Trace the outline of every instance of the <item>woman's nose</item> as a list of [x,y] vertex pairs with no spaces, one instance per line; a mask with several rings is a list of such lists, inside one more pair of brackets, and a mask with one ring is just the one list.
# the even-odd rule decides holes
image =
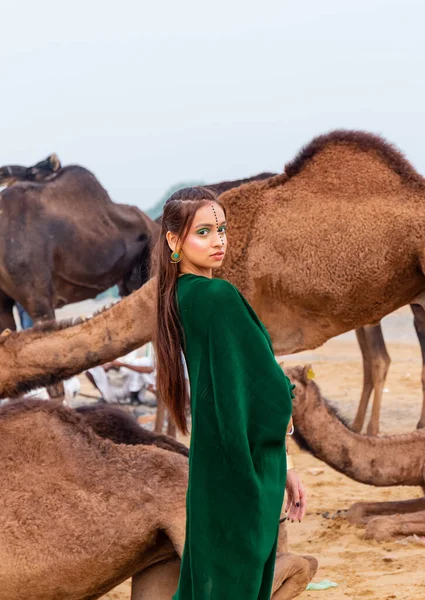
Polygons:
[[222,238],[222,236],[218,233],[220,232],[215,232],[213,239],[213,245],[216,246],[221,246],[223,241]]

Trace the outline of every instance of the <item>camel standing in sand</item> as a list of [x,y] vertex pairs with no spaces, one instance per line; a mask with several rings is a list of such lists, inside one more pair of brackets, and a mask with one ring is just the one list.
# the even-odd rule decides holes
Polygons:
[[[381,139],[366,133],[341,131],[316,138],[286,167],[284,174],[261,181],[255,181],[228,191],[220,197],[228,212],[229,249],[220,275],[235,284],[248,299],[270,332],[276,354],[287,354],[317,347],[333,336],[380,320],[383,316],[407,304],[424,304],[425,295],[425,181],[399,152]],[[151,279],[140,289],[105,312],[85,322],[68,327],[48,328],[13,334],[0,340],[0,396],[5,396],[60,380],[93,366],[107,362],[143,345],[151,338],[154,284]]]
[[[352,429],[358,433],[362,430],[369,401],[373,391],[374,396],[373,407],[367,429],[368,435],[377,435],[379,431],[379,422],[383,391],[386,377],[390,363],[390,358],[387,352],[380,324],[363,326],[356,329],[356,335],[362,355],[363,365],[363,386],[357,413],[354,419]],[[425,311],[422,306],[411,305],[414,316],[414,325],[421,348],[423,363],[422,376],[423,398],[422,414],[418,423],[418,428],[425,427]],[[220,195],[225,192],[245,184],[278,176],[276,173],[262,173],[254,177],[247,179],[221,182],[210,186]],[[165,413],[165,409],[159,400],[155,431],[162,432]],[[161,223],[161,216],[156,221]]]
[[[352,427],[353,431],[360,432],[363,426],[369,400],[373,391],[374,396],[371,416],[367,428],[368,435],[377,435],[379,431],[379,420],[383,389],[391,360],[388,354],[382,332],[381,324],[364,327],[356,330],[356,334],[363,360],[363,386],[359,406]],[[422,379],[423,401],[421,415],[417,427],[425,428],[425,309],[419,305],[410,305],[414,316],[414,325],[421,348],[422,360]]]
[[[385,344],[380,324],[363,326],[356,329],[356,335],[362,355],[363,365],[363,386],[357,412],[352,425],[353,431],[360,432],[363,426],[369,401],[373,391],[373,407],[367,429],[368,435],[377,435],[379,431],[379,422],[383,391],[386,377],[391,362]],[[425,310],[420,306],[412,304],[411,308],[414,315],[414,325],[421,348],[423,364],[422,375],[423,399],[422,413],[417,428],[425,427]],[[279,175],[275,173],[266,172],[248,179],[221,182],[210,186],[220,195],[225,192],[250,182],[263,180]],[[159,400],[155,431],[162,432],[165,413],[165,409]],[[161,223],[161,216],[155,221]],[[140,287],[141,282],[135,289]]]
[[[185,532],[185,505],[188,465],[186,456],[151,446],[117,444],[97,436],[87,424],[93,414],[78,415],[75,411],[50,403],[28,402],[9,406],[0,410],[0,461],[3,466],[1,491],[2,497],[0,553],[0,600],[94,600],[129,577],[150,567],[149,573],[138,575],[139,597],[133,593],[133,600],[141,600],[147,585],[156,586],[156,595],[150,595],[148,600],[170,600],[170,576],[175,576],[175,560],[182,555]],[[315,559],[298,557],[284,552],[278,552],[272,600],[289,600],[299,594],[305,587],[317,565]],[[172,560],[165,583],[160,580],[151,566]],[[112,436],[116,435],[117,426],[114,422]]]
[[62,167],[56,154],[32,167],[8,166],[0,168],[0,186],[8,185],[0,194],[0,329],[16,329],[12,312],[14,301],[20,302],[34,321],[54,319],[54,309],[69,303],[91,298],[122,280],[124,289],[134,270],[146,281],[148,277],[150,252],[158,231],[158,226],[136,207],[114,203],[93,174],[81,166]]
[[[308,377],[309,366],[305,367],[285,368],[285,372],[296,386],[293,407],[293,417],[295,428],[295,439],[299,445],[336,470],[357,481],[375,486],[420,486],[425,490],[425,429],[406,434],[377,437],[363,436],[350,430],[335,410],[322,396],[316,383]],[[425,535],[425,497],[406,501],[356,503],[348,510],[347,517],[353,524],[366,525],[366,537],[375,539],[379,541],[388,540],[400,535],[406,536],[410,534]]]

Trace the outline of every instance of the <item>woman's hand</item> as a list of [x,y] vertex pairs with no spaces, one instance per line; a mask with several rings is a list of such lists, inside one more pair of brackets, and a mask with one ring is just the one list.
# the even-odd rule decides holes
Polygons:
[[296,520],[301,521],[305,514],[306,508],[306,494],[302,483],[295,469],[290,469],[287,471],[286,488],[286,503],[285,510],[287,513],[287,520],[293,522]]

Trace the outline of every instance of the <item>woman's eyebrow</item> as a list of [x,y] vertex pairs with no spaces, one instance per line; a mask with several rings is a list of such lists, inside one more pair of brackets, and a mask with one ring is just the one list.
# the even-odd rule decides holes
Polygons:
[[[203,223],[195,225],[195,228],[204,227],[214,227],[214,224],[208,223]],[[221,225],[226,224],[226,222],[225,220],[221,222]]]

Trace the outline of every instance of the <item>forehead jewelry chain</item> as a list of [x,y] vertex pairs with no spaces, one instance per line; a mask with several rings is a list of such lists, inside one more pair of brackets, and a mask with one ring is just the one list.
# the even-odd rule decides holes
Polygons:
[[[212,208],[216,223],[217,230],[217,232],[219,228],[218,225],[218,220],[215,208],[214,209],[214,205],[211,205],[211,209]],[[219,231],[219,233],[221,240],[223,246],[224,244],[224,232],[220,233]]]

